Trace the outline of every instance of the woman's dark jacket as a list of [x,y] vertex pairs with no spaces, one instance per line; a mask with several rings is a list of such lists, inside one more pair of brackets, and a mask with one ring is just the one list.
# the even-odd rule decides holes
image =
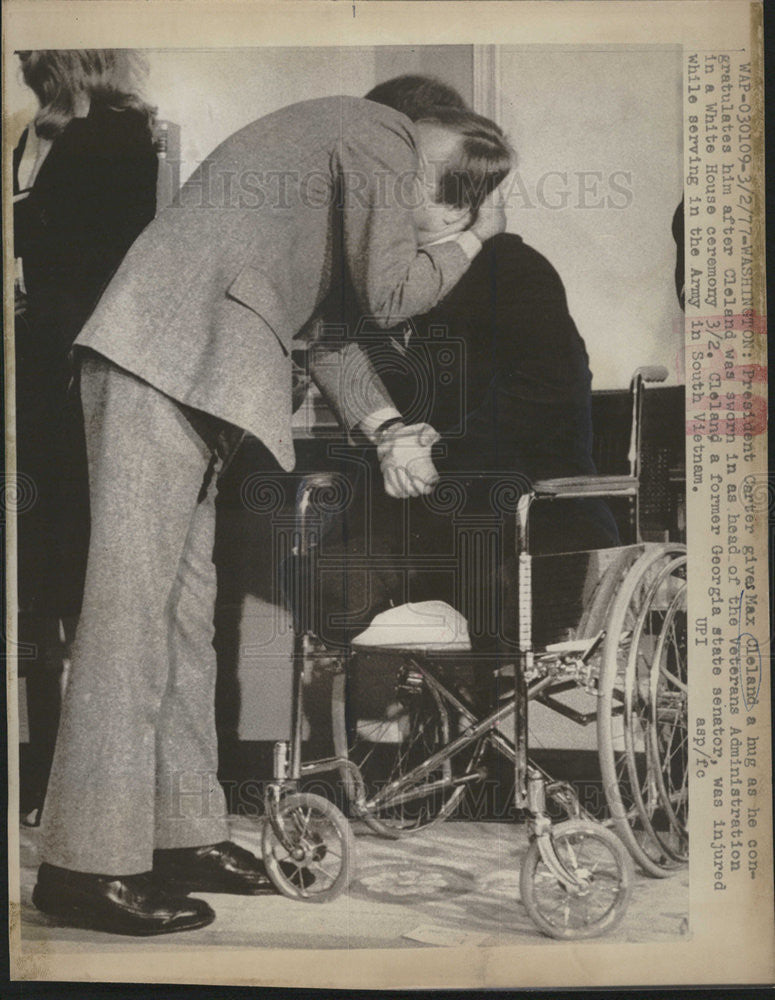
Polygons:
[[[75,614],[79,610],[88,536],[88,499],[85,451],[79,403],[68,390],[72,375],[69,356],[73,341],[132,242],[155,215],[158,162],[146,117],[132,109],[119,111],[93,103],[87,118],[74,118],[54,141],[29,193],[14,205],[14,255],[22,259],[26,300],[16,314],[16,414],[20,491],[32,499],[18,511],[20,608],[55,615]],[[18,169],[28,137],[26,130],[13,154],[14,194],[18,194]]]

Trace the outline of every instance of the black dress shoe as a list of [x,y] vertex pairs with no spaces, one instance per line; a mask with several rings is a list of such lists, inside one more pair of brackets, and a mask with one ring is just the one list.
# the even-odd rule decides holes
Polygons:
[[216,914],[205,901],[165,891],[156,884],[149,873],[126,876],[98,875],[78,872],[42,863],[39,869],[37,883],[33,891],[33,903],[42,912],[72,926],[82,927],[118,934],[144,936],[194,929],[206,926],[214,920]]
[[155,850],[153,873],[160,885],[169,890],[187,892],[191,891],[253,895],[269,894],[278,892],[268,876],[263,862],[248,851],[229,841],[225,841],[212,845],[190,848]]

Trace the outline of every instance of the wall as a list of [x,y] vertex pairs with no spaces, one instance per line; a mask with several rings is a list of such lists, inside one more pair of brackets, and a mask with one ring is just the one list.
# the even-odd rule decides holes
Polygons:
[[682,381],[683,320],[674,290],[675,245],[670,231],[673,213],[682,196],[681,59],[678,48],[586,47],[563,49],[551,47],[503,47],[499,50],[500,118],[519,154],[518,176],[509,200],[509,228],[547,256],[564,280],[572,313],[589,349],[595,389],[625,387],[635,366],[661,363],[669,368],[672,381]]
[[373,49],[314,48],[310,49],[269,48],[259,49],[150,51],[148,93],[158,105],[160,117],[169,119],[181,125],[181,179],[185,180],[201,160],[223,139],[246,124],[287,104],[328,94],[363,94],[373,85],[375,78],[375,58]]
[[34,115],[37,105],[36,101],[30,90],[22,83],[19,70],[18,60],[14,58],[7,60],[4,66],[3,129],[9,145],[3,148],[13,148],[18,140],[23,130]]
[[470,100],[472,91],[472,51],[470,46],[431,46],[417,47],[386,46],[382,47],[316,48],[278,48],[229,50],[227,57],[222,50],[169,50],[148,52],[150,68],[148,92],[159,107],[159,115],[180,124],[182,129],[182,160],[181,179],[185,180],[202,158],[228,135],[255,119],[293,102],[320,96],[338,94],[363,95],[377,83],[402,73],[422,72],[442,75]]
[[451,45],[447,46],[381,46],[375,49],[376,83],[403,74],[422,74],[436,76],[456,88],[467,102],[473,102],[473,47],[466,45]]

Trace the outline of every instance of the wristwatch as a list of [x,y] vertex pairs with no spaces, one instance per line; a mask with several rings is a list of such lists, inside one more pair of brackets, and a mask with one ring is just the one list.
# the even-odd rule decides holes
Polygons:
[[373,433],[375,441],[378,441],[382,434],[384,434],[390,427],[400,423],[401,424],[405,423],[402,416],[393,416],[380,423]]

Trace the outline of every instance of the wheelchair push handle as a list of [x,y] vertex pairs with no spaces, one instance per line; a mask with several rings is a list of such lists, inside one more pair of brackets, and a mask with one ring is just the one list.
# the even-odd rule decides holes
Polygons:
[[303,475],[300,481],[296,493],[295,516],[295,527],[296,539],[294,549],[296,556],[308,556],[311,548],[316,546],[318,538],[315,531],[310,532],[310,516],[313,512],[314,498],[322,494],[330,496],[336,489],[337,478],[335,474],[326,472]]
[[300,481],[297,490],[297,505],[304,501],[309,502],[309,496],[315,490],[329,490],[334,487],[336,478],[334,473],[328,472],[320,472],[305,474]]
[[299,483],[296,494],[296,512],[298,521],[303,521],[307,515],[315,493],[321,491],[329,492],[335,489],[336,478],[334,473],[322,472],[304,475]]
[[660,383],[665,381],[668,376],[668,369],[660,365],[653,365],[649,366],[644,366],[637,368],[633,375],[633,383],[638,379],[646,383]]
[[643,386],[647,383],[662,383],[668,378],[668,371],[666,367],[658,365],[643,366],[636,369],[631,380],[632,410],[631,433],[628,455],[628,461],[631,477],[638,479],[640,470],[641,429]]

